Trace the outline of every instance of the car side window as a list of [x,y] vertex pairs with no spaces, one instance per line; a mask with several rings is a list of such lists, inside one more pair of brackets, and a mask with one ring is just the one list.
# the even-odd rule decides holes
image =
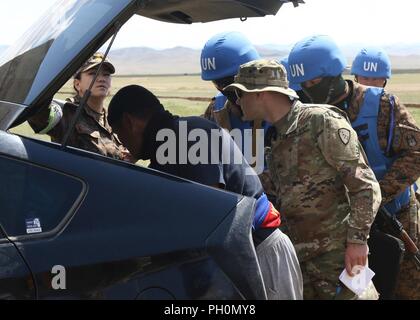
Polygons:
[[82,182],[76,179],[60,173],[25,162],[0,156],[0,223],[8,236],[24,236],[48,232],[57,227],[70,211],[77,201],[81,194],[84,187]]

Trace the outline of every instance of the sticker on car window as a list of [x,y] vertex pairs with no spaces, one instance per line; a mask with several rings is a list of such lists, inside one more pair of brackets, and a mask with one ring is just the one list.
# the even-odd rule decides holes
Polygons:
[[26,233],[29,234],[38,233],[42,232],[42,228],[41,226],[40,219],[38,218],[35,218],[31,219],[26,219]]

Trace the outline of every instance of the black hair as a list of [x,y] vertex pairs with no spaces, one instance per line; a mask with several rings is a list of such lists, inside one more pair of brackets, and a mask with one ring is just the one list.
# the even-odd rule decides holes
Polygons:
[[[81,80],[81,72],[79,72],[75,74],[73,78],[79,80]],[[79,93],[75,85],[73,80],[73,88],[75,91],[77,96],[78,94],[79,96]]]
[[158,98],[151,92],[142,86],[134,85],[130,85],[120,89],[114,96],[110,102],[108,109],[108,122],[111,126],[116,125],[120,122],[124,112],[142,119],[147,120],[155,113],[164,109]]

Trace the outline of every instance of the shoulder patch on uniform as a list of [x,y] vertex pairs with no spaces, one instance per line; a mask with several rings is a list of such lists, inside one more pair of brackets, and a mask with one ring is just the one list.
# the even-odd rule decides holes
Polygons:
[[351,134],[349,129],[344,128],[340,128],[338,131],[339,136],[342,142],[346,145],[348,144],[350,140],[350,136]]

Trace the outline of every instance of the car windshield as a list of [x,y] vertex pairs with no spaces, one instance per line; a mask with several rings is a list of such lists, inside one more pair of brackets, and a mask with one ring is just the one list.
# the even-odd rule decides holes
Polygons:
[[24,35],[0,57],[0,101],[6,101],[28,105],[34,102],[50,84],[59,85],[53,82],[60,74],[78,55],[83,47],[85,47],[95,39],[100,31],[105,29],[133,0],[59,0]]

